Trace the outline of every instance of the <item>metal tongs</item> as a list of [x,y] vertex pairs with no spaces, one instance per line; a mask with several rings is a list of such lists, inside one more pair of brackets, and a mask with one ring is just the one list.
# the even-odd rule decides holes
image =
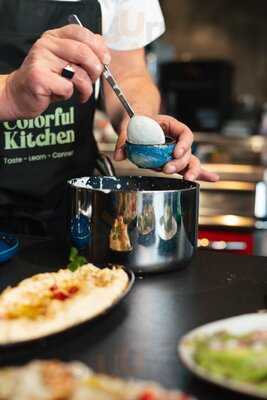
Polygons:
[[[104,64],[104,68],[103,75],[117,96],[130,118],[132,118],[135,114],[133,110],[118,84],[112,74],[108,66],[109,65]],[[82,26],[83,26],[77,15],[73,14],[69,16],[68,20],[70,24],[76,24]]]

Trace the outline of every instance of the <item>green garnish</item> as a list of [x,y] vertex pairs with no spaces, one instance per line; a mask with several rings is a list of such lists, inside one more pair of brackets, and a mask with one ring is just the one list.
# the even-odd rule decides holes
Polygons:
[[72,247],[70,251],[69,259],[70,263],[68,265],[68,269],[73,272],[77,270],[80,267],[86,264],[87,262],[86,258],[82,256],[80,256],[78,251],[77,248],[73,247]]

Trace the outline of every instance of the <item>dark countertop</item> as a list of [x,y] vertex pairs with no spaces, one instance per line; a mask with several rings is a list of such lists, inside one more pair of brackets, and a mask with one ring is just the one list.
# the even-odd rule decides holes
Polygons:
[[[200,325],[223,318],[251,312],[256,312],[267,308],[267,258],[228,255],[202,251],[197,254],[190,267],[181,271],[135,279],[136,283],[128,298],[108,315],[97,322],[74,334],[56,340],[42,341],[33,348],[13,351],[8,354],[0,353],[0,364],[15,364],[25,362],[33,358],[59,358],[65,360],[81,360],[98,371],[122,376],[156,380],[168,387],[180,388],[202,400],[225,400],[243,399],[247,397],[226,391],[197,379],[182,366],[177,356],[177,341],[188,331]],[[0,289],[17,282],[21,279],[34,273],[55,269],[66,262],[68,252],[59,244],[35,240],[33,246],[29,240],[17,257],[0,268]]]

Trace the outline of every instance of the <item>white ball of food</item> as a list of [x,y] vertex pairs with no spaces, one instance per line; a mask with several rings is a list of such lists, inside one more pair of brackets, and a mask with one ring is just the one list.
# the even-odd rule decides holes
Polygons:
[[165,136],[164,132],[159,124],[154,120],[148,117],[144,116],[138,116],[138,115],[131,118],[128,126],[127,133],[127,138],[128,142],[135,144],[143,144],[148,145],[161,144],[165,144]]

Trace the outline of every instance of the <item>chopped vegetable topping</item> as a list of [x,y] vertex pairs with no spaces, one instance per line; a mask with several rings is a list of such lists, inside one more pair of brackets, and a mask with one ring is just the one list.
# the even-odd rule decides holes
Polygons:
[[251,384],[262,392],[267,393],[267,331],[255,331],[248,334],[238,335],[232,334],[226,331],[221,331],[211,335],[202,335],[189,342],[189,345],[193,347],[193,356],[196,363],[207,372],[215,377],[226,379],[241,383]]
[[146,391],[140,396],[139,400],[156,400],[156,397],[154,392],[150,391]]
[[61,290],[55,283],[50,289],[52,293],[52,298],[55,299],[62,301],[63,301],[70,298],[71,297],[79,291],[79,288],[75,286],[71,286],[71,287],[65,290]]

